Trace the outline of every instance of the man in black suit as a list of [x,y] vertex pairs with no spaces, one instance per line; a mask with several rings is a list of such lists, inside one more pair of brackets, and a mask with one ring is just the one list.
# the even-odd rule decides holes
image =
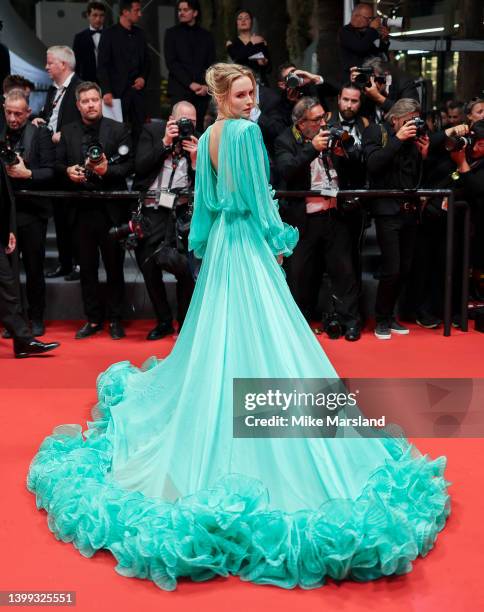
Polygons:
[[20,300],[18,286],[18,280],[12,269],[8,256],[14,252],[16,245],[16,239],[13,231],[15,227],[15,217],[13,193],[7,179],[3,162],[0,162],[0,320],[13,339],[14,353],[17,358],[27,357],[53,350],[60,345],[55,342],[46,344],[32,337],[31,332],[23,315]]
[[207,69],[215,60],[215,42],[212,34],[199,25],[200,15],[200,8],[197,0],[177,0],[177,11],[179,23],[166,31],[164,42],[164,52],[166,64],[169,72],[168,79],[168,92],[172,104],[185,100],[193,104],[197,111],[197,131],[202,132],[204,128],[204,118],[209,102],[208,89],[205,83],[205,73]]
[[100,42],[98,57],[98,77],[102,90],[104,103],[108,106],[112,106],[114,99],[121,99],[123,120],[130,124],[134,143],[136,144],[145,119],[144,96],[151,63],[148,47],[143,30],[136,25],[142,16],[140,2],[123,0],[120,3],[120,17],[118,23],[105,30]]
[[[176,122],[183,118],[190,120],[195,128],[196,122],[196,109],[190,102],[179,102],[173,108],[168,122],[154,123],[145,126],[138,145],[135,164],[136,170],[135,189],[145,192],[150,191],[191,189],[194,183],[198,140],[193,134],[189,139],[179,140],[179,128]],[[146,198],[142,211],[144,216],[151,220],[150,234],[140,242],[136,250],[138,264],[143,274],[148,292],[154,308],[158,323],[148,334],[147,340],[156,340],[174,332],[172,325],[173,317],[167,298],[162,273],[162,267],[152,256],[170,232],[174,234],[172,209],[165,207],[165,203],[171,203],[175,208],[177,217],[187,214],[188,201],[181,196],[174,198],[165,198],[162,203],[159,197]],[[180,329],[185,318],[194,288],[194,283],[187,262],[186,266],[177,267],[177,318]]]
[[350,341],[358,340],[360,336],[357,286],[352,263],[350,235],[347,228],[341,219],[336,206],[338,179],[334,157],[328,152],[329,136],[326,123],[327,115],[317,98],[305,97],[295,104],[293,112],[293,126],[285,130],[275,142],[275,159],[281,181],[279,188],[290,190],[312,190],[322,192],[318,196],[281,201],[281,214],[286,222],[299,228],[300,239],[289,261],[289,283],[296,301],[305,317],[310,320],[315,286],[319,287],[320,281],[316,274],[320,269],[318,258],[323,254],[324,262],[333,287],[334,307],[336,315],[331,329],[327,329],[329,337],[338,338],[345,327],[345,338]]
[[[63,127],[68,124],[81,119],[76,105],[75,90],[80,81],[79,77],[75,73],[75,57],[72,49],[66,46],[53,46],[47,49],[47,56],[46,69],[53,82],[52,86],[48,89],[46,101],[38,117],[31,122],[36,126],[45,125],[51,130],[53,143],[58,145]],[[59,265],[45,275],[49,278],[55,278],[63,276],[67,280],[79,280],[78,267],[73,265],[77,255],[78,246],[75,242],[72,229],[75,214],[74,207],[71,203],[64,200],[55,199],[53,205],[53,211],[56,233],[56,238],[59,255]]]
[[[10,178],[14,191],[25,189],[43,189],[54,177],[55,152],[50,133],[45,127],[36,127],[28,121],[31,111],[28,104],[28,98],[22,89],[14,89],[6,94],[4,107],[6,122],[6,126],[0,134],[0,139],[5,141],[9,147],[17,156],[15,163],[6,164],[6,173]],[[22,198],[16,198],[17,232],[18,249],[21,254],[26,274],[26,289],[28,305],[28,316],[32,323],[32,336],[42,336],[45,332],[43,320],[45,307],[45,283],[43,267],[44,261],[47,223],[50,212],[50,201],[46,198]]]
[[[123,262],[124,256],[121,246],[109,234],[109,229],[114,225],[120,225],[129,219],[129,204],[125,201],[93,198],[79,200],[77,208],[75,230],[79,233],[81,290],[87,321],[77,332],[76,339],[86,338],[102,330],[105,314],[110,321],[109,332],[114,340],[125,336],[121,321],[124,290]],[[83,82],[76,89],[77,104],[81,115],[81,122],[72,123],[64,128],[56,154],[56,170],[73,190],[127,190],[126,177],[133,169],[131,136],[126,125],[103,117],[101,89],[95,82]],[[98,277],[99,251],[102,256],[107,276],[106,313],[100,302]],[[92,144],[100,144],[104,152],[97,160],[89,157],[89,149]],[[122,146],[128,147],[129,153],[113,164],[107,161],[119,153]]]
[[97,63],[99,44],[103,31],[106,7],[102,2],[92,1],[87,4],[86,14],[89,24],[88,28],[76,34],[73,43],[73,49],[76,60],[76,74],[84,81],[92,81],[97,82]]

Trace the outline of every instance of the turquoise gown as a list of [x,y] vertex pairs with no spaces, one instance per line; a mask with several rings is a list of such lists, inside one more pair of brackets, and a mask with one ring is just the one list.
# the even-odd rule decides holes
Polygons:
[[428,554],[450,511],[444,456],[431,461],[403,438],[233,438],[232,378],[338,378],[336,373],[290,294],[277,254],[290,255],[298,239],[297,230],[282,223],[268,180],[268,162],[258,125],[242,119],[226,121],[222,130],[216,174],[209,159],[209,128],[199,140],[194,214],[189,239],[190,247],[203,261],[185,323],[170,355],[162,361],[152,357],[140,370],[126,361],[114,364],[97,378],[98,402],[85,432],[80,425],[60,425],[43,442],[28,471],[28,489],[36,495],[38,507],[48,512],[48,525],[58,539],[72,543],[85,557],[108,548],[118,562],[116,570],[124,576],[152,579],[162,589],[173,590],[181,576],[200,582],[215,576],[237,575],[243,580],[287,588],[323,586],[327,578],[365,581],[410,571],[415,557]]

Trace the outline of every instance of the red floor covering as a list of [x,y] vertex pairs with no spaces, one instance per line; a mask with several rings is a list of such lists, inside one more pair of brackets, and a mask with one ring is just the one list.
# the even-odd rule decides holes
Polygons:
[[[165,593],[146,580],[122,578],[114,570],[115,560],[104,550],[90,559],[83,558],[71,544],[59,543],[47,528],[45,512],[36,510],[34,497],[25,489],[25,477],[29,463],[43,438],[57,425],[63,423],[85,423],[95,400],[95,382],[97,374],[112,362],[127,359],[138,365],[151,355],[164,356],[172,349],[173,337],[150,343],[143,341],[150,323],[143,321],[128,325],[126,339],[114,343],[106,334],[82,341],[72,340],[77,322],[49,324],[46,338],[63,342],[59,350],[43,358],[17,360],[11,359],[11,341],[0,341],[0,407],[2,486],[0,521],[1,570],[0,590],[76,590],[77,602],[76,609],[82,611],[229,611],[286,611],[298,609],[312,612],[329,610],[416,611],[484,610],[482,571],[484,496],[484,444],[482,439],[420,439],[415,441],[419,449],[433,457],[443,454],[448,457],[447,479],[451,481],[452,513],[434,548],[425,559],[417,559],[412,572],[402,577],[383,579],[370,583],[329,583],[323,588],[311,591],[282,589],[245,583],[236,578],[214,580],[200,584],[183,581],[175,592]],[[484,377],[484,337],[476,332],[453,332],[452,338],[444,338],[441,333],[412,327],[411,336],[379,341],[367,331],[361,341],[353,344],[320,338],[324,347],[341,376],[370,377]]]

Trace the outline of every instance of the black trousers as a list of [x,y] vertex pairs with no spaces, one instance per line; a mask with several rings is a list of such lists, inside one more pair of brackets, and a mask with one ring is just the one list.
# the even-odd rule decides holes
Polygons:
[[330,278],[333,293],[332,297],[334,309],[342,323],[348,326],[356,325],[359,321],[358,308],[358,290],[352,262],[351,249],[351,239],[347,228],[337,213],[334,209],[323,214],[308,215],[305,229],[289,261],[289,284],[294,297],[304,316],[309,320],[314,299],[315,270],[321,269],[319,257],[324,258],[324,267]]
[[14,338],[31,338],[31,333],[23,316],[19,293],[17,280],[14,275],[9,261],[2,245],[0,245],[0,320],[4,326]]
[[[148,293],[154,309],[156,317],[159,322],[172,323],[173,317],[167,298],[162,268],[155,261],[152,256],[165,238],[166,233],[172,226],[170,218],[171,213],[166,209],[160,208],[156,209],[144,207],[143,214],[151,220],[151,233],[149,237],[141,240],[135,252],[138,265],[143,275]],[[176,287],[177,303],[177,320],[181,328],[184,321],[194,289],[194,281],[187,262],[185,273],[176,276],[177,283]]]
[[375,217],[375,222],[377,239],[381,252],[381,273],[376,296],[375,315],[377,322],[390,322],[394,315],[394,309],[404,283],[408,277],[410,272],[414,255],[418,227],[417,222],[417,214],[400,212],[396,215],[385,215]]
[[124,122],[129,124],[131,128],[131,132],[134,146],[136,145],[139,139],[146,116],[145,111],[145,97],[144,90],[139,91],[132,88],[129,88],[123,95],[121,99],[121,103]]
[[47,224],[47,220],[39,218],[26,225],[18,227],[17,232],[17,246],[22,259],[26,275],[26,291],[28,306],[28,315],[29,319],[37,321],[43,320],[45,305],[45,293],[44,264]]
[[67,272],[71,271],[74,264],[78,263],[79,253],[79,247],[76,232],[74,231],[75,209],[75,205],[67,200],[55,198],[53,201],[53,213],[56,235],[56,241],[59,257],[59,263],[63,270]]
[[[80,242],[80,277],[82,296],[84,308],[88,321],[92,323],[102,323],[106,317],[110,320],[120,320],[122,315],[124,294],[124,274],[123,270],[124,258],[124,252],[118,241],[109,236],[109,229],[113,225],[107,213],[101,203],[97,209],[93,207],[80,209],[77,214],[76,226]],[[105,308],[102,304],[98,276],[99,260],[99,254],[101,254],[107,276]]]

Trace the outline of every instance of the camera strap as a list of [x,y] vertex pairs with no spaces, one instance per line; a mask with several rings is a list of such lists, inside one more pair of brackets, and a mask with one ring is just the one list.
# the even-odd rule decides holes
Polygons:
[[172,153],[172,164],[171,162],[172,169],[169,180],[166,190],[161,188],[163,172],[163,167],[160,173],[159,171],[157,182],[157,191],[159,194],[158,205],[164,208],[171,209],[175,206],[176,194],[170,193],[176,171],[179,164],[180,158],[175,156]]

